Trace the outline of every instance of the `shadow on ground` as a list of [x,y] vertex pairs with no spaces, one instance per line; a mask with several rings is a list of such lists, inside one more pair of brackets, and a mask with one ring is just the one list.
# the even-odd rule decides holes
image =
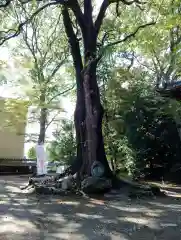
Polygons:
[[102,240],[133,240],[153,240],[157,239],[162,240],[181,240],[181,200],[169,197],[165,198],[138,200],[131,200],[124,196],[120,196],[120,200],[106,199],[102,200],[77,198],[48,196],[42,196],[28,195],[20,191],[19,187],[26,182],[26,178],[22,178],[15,176],[1,176],[0,181],[0,240],[20,240],[24,239],[43,240],[62,240],[70,239],[74,240],[79,239]]

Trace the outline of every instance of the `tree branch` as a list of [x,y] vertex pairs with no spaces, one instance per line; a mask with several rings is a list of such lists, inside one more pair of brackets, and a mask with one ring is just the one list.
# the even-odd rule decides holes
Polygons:
[[143,29],[148,26],[151,26],[156,24],[156,22],[149,22],[151,23],[147,23],[138,27],[137,28],[135,31],[130,34],[129,34],[122,39],[116,41],[108,44],[105,46],[105,48],[113,46],[126,41],[131,38],[136,36],[136,35],[139,31],[139,30]]
[[[61,19],[61,15],[60,13],[57,21],[55,24],[55,27],[54,28],[51,32],[50,37],[48,37],[46,43],[47,41],[47,52],[46,50],[42,59],[42,62],[44,62],[45,66],[49,64],[49,60],[46,64],[47,53],[48,54],[50,48],[51,50],[52,46],[56,40],[57,39],[55,33],[57,29],[57,25],[59,28],[60,23],[59,25]],[[43,65],[42,67],[44,67]]]
[[47,131],[48,128],[56,118],[60,113],[60,111],[58,111],[46,125],[45,131]]
[[79,76],[83,68],[82,58],[81,58],[79,42],[77,38],[73,29],[71,21],[68,10],[65,6],[62,11],[64,25],[67,36],[70,46],[73,60],[75,69],[76,71],[76,79],[77,79],[81,76]]
[[179,35],[179,26],[175,26],[177,27],[171,29],[170,32],[170,61],[167,71],[166,69],[165,78],[169,80],[170,77],[173,72],[175,63],[176,63],[176,57],[177,51],[175,51],[175,47],[176,48],[179,43],[180,45],[181,39],[181,35]]
[[[131,5],[135,3],[135,4],[140,5],[144,4],[147,2],[143,2],[139,0],[134,0],[130,1],[124,0],[104,0],[102,3],[101,7],[96,20],[95,23],[95,27],[97,34],[98,34],[102,24],[103,20],[105,16],[106,11],[110,4],[114,3],[118,4],[117,5],[116,9],[117,8],[119,7],[119,2],[121,2],[125,4],[126,5]],[[118,9],[115,10],[118,12]]]
[[84,31],[86,26],[85,25],[85,19],[79,4],[77,0],[73,0],[73,2],[70,6],[70,7],[73,12],[80,27],[82,31]]
[[[146,2],[143,2],[139,0],[134,0],[130,1],[124,0],[120,0],[120,2],[124,3],[126,5],[131,5],[135,3],[138,4],[146,4]],[[114,1],[114,0],[110,2],[116,2],[116,0]]]
[[47,79],[47,83],[51,81],[51,80],[60,68],[66,61],[66,59],[64,59],[58,63],[55,67],[50,75]]
[[38,40],[40,36],[39,28],[38,30],[38,25],[36,21],[32,21],[31,23],[33,31],[32,38],[32,44],[34,47],[35,52],[40,54],[42,60],[43,58],[42,51],[41,51],[38,43],[40,42]]
[[90,0],[84,0],[84,15],[85,21],[88,27],[89,26],[93,26],[92,12],[93,10],[92,5],[92,1]]
[[[37,31],[37,25],[36,27],[33,23],[33,20],[35,20],[35,18],[31,20],[32,28],[33,32],[30,40],[28,37],[28,22],[25,26],[26,29],[24,31],[24,25],[22,28],[22,34],[23,40],[28,49],[33,57],[35,65],[35,67],[37,71],[39,76],[38,78],[40,81],[41,75],[40,77],[40,72],[41,72],[39,67],[38,60],[36,54],[35,45],[37,45],[37,40],[38,42],[37,38],[35,44],[33,38],[34,40],[36,29]],[[19,26],[21,23],[21,18],[17,12],[15,7],[14,9],[15,9],[16,20],[17,19]],[[22,12],[24,13],[23,18],[27,18],[28,20],[26,9],[24,7],[22,3],[21,2],[22,8]]]
[[154,72],[156,71],[145,63],[141,62],[141,60],[139,60],[139,56],[135,56],[135,58],[138,64],[142,65],[143,67],[148,69],[149,70],[153,72]]
[[100,8],[100,10],[98,14],[97,18],[94,25],[95,25],[96,33],[98,34],[104,18],[105,14],[105,13],[107,9],[110,4],[110,1],[108,0],[104,0]]
[[161,64],[161,62],[154,49],[152,51],[153,53],[153,57],[155,58],[152,58],[152,60],[155,70],[156,74],[156,78],[157,78],[156,80],[158,85],[160,83],[162,78],[165,77],[164,68],[163,64]]
[[72,90],[73,90],[74,86],[75,88],[75,83],[73,86],[65,90],[64,91],[57,94],[52,97],[48,102],[48,104],[52,102],[56,97],[63,95],[68,92]]
[[134,63],[135,57],[135,52],[133,51],[130,58],[128,55],[126,59],[130,61],[130,63],[127,68],[129,72],[132,67]]
[[[52,1],[54,2],[50,2],[46,4],[41,7],[31,15],[32,16],[20,24],[19,25],[17,29],[18,30],[12,29],[7,30],[9,31],[2,31],[0,32],[1,34],[5,34],[6,35],[7,33],[7,36],[6,36],[1,39],[0,40],[0,45],[1,45],[8,40],[17,36],[20,34],[24,26],[33,20],[35,16],[39,14],[42,10],[50,6],[60,4],[60,1],[56,2],[58,1]],[[63,0],[61,1],[64,2]]]
[[[157,80],[157,84],[159,84],[163,79],[165,82],[169,82],[173,80],[177,80],[178,77],[177,74],[179,68],[177,60],[177,53],[178,53],[176,49],[178,45],[181,41],[181,37],[180,28],[179,26],[174,26],[170,31],[169,47],[170,51],[168,56],[168,54],[166,54],[166,58],[168,58],[168,60],[167,62],[159,60],[159,59],[155,51],[153,49],[153,52],[155,56],[156,62],[154,62],[154,59],[152,60],[154,64],[155,70],[156,68]],[[172,5],[173,3],[175,1],[172,1]],[[174,10],[173,13],[174,15]],[[158,68],[159,65],[159,70]]]

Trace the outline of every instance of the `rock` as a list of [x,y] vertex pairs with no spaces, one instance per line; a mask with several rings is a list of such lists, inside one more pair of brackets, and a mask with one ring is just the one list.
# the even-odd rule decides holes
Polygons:
[[92,164],[91,169],[91,175],[95,177],[99,177],[99,178],[103,177],[104,173],[105,172],[104,167],[102,163],[98,161],[96,161]]
[[73,187],[73,183],[74,179],[72,175],[70,175],[66,177],[61,181],[61,188],[64,190],[71,190]]
[[111,189],[112,185],[111,181],[110,179],[95,177],[88,177],[82,181],[81,186],[83,192],[87,194],[91,194],[104,193],[108,192]]

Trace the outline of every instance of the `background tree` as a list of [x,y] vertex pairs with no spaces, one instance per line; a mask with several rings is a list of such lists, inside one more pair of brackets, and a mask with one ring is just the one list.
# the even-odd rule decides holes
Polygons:
[[[29,98],[33,107],[33,111],[29,119],[31,123],[39,121],[40,127],[38,137],[38,142],[45,142],[45,134],[48,127],[54,122],[59,120],[60,114],[63,110],[60,104],[60,96],[72,89],[68,80],[65,83],[61,77],[62,67],[67,61],[68,53],[68,47],[64,45],[65,41],[63,29],[61,25],[61,15],[56,9],[50,8],[44,10],[30,22],[22,28],[21,34],[19,38],[19,42],[14,50],[16,55],[16,59],[22,63],[22,66],[28,70],[27,75],[30,75],[25,79],[20,79],[21,83],[19,82],[16,84],[22,86],[25,96]],[[38,9],[38,3],[35,6],[21,5],[21,16],[15,7],[14,14],[19,23],[24,19],[29,18],[33,12]],[[23,51],[19,52],[20,47],[24,46]]]
[[[140,75],[137,76],[139,80],[134,79],[136,75],[135,72],[132,76],[132,84],[130,81],[127,89],[123,88],[120,91],[121,75],[113,81],[112,78],[111,83],[112,87],[109,87],[108,95],[108,104],[109,124],[110,132],[108,145],[111,140],[114,147],[113,156],[116,154],[117,166],[126,168],[129,174],[133,176],[137,175],[138,176],[145,174],[146,175],[151,174],[156,177],[163,177],[164,172],[166,176],[174,164],[179,162],[180,154],[180,141],[176,125],[173,116],[168,110],[168,106],[172,107],[171,103],[168,99],[166,100],[154,92],[152,88],[147,83],[146,85],[144,75],[140,76]],[[158,172],[158,166],[160,170],[159,176],[155,176]]]
[[62,120],[61,127],[57,130],[54,132],[54,136],[55,140],[50,143],[47,149],[50,160],[53,161],[59,162],[66,165],[71,165],[73,162],[76,155],[76,143],[74,126],[72,121],[64,120]]
[[36,159],[36,152],[35,147],[31,147],[28,151],[27,155],[29,159]]
[[[152,71],[152,66],[143,64],[146,62],[139,61],[138,52],[132,52],[128,44],[128,49],[123,46],[119,62],[117,62],[117,52],[121,48],[115,49],[114,55],[103,60],[99,73],[101,77],[100,86],[104,107],[106,112],[104,122],[105,144],[108,155],[108,160],[111,161],[113,168],[125,168],[130,175],[148,175],[149,174],[160,179],[161,176],[168,177],[171,168],[174,164],[179,162],[180,154],[180,143],[179,136],[175,122],[175,118],[178,112],[179,104],[169,99],[165,99],[155,92],[156,75],[156,71]],[[170,141],[170,139],[175,139],[175,141]],[[160,172],[158,175],[158,167]],[[148,58],[146,63],[149,63]]]

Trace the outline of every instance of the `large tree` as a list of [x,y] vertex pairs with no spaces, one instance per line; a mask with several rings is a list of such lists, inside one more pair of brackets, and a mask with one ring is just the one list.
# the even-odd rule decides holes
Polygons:
[[[1,42],[2,43],[7,39],[17,36],[22,30],[24,25],[31,21],[43,9],[51,5],[57,5],[62,13],[64,25],[71,51],[75,70],[77,90],[77,97],[75,113],[75,124],[77,143],[77,158],[79,162],[79,168],[72,169],[72,173],[79,172],[81,177],[91,174],[91,167],[94,161],[99,161],[104,165],[105,171],[105,176],[109,177],[112,176],[106,157],[102,132],[102,122],[104,111],[101,101],[97,78],[97,66],[103,54],[107,48],[123,42],[136,35],[139,31],[147,26],[156,24],[152,21],[145,24],[146,18],[142,21],[138,21],[138,25],[133,25],[134,29],[128,25],[123,31],[118,34],[107,32],[104,35],[101,31],[101,29],[103,22],[106,17],[106,13],[111,15],[114,10],[113,17],[116,19],[119,15],[121,10],[129,7],[138,8],[140,15],[143,11],[143,5],[146,9],[146,4],[139,0],[103,0],[97,15],[93,10],[94,0],[88,0],[81,1],[75,0],[56,0],[54,1],[37,1],[42,3],[39,9],[30,16],[30,17],[20,24],[16,30],[9,30],[5,32]],[[6,6],[10,4],[11,7],[11,0],[7,1],[3,4]],[[25,4],[33,4],[29,1],[21,1]],[[111,42],[113,34],[115,39],[113,42]],[[115,10],[109,5],[115,5]],[[17,0],[16,6],[18,9],[19,5]],[[107,11],[110,6],[110,14]]]
[[[32,113],[28,119],[30,123],[39,123],[39,132],[35,134],[36,136],[36,142],[38,136],[38,143],[44,143],[47,129],[53,122],[57,121],[62,109],[60,102],[60,96],[66,93],[71,89],[69,81],[65,83],[61,73],[62,67],[67,63],[68,53],[68,47],[65,41],[65,34],[61,18],[61,14],[57,9],[49,8],[42,11],[27,24],[22,29],[21,34],[16,41],[16,45],[13,50],[14,56],[20,64],[23,67],[27,69],[27,73],[26,78],[20,78],[18,82],[13,84],[18,84],[22,86],[25,96],[29,98],[30,103],[33,107]],[[14,7],[11,15],[14,20],[21,23],[23,19],[29,18],[34,11],[38,8],[38,4],[33,7],[26,5],[21,7],[21,14]],[[29,139],[33,140],[32,137]]]

